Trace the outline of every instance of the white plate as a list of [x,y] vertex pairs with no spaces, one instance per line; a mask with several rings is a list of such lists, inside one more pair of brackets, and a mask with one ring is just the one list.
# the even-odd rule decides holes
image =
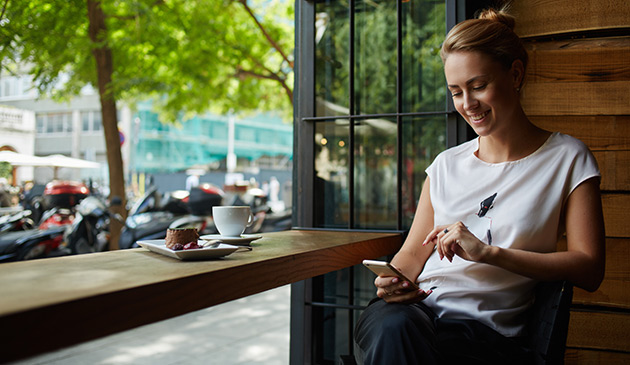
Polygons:
[[200,239],[208,241],[213,240],[218,240],[225,243],[247,245],[253,241],[262,238],[262,235],[250,234],[246,234],[239,237],[227,236],[223,236],[219,234],[213,234],[207,235],[200,236]]
[[[165,246],[165,242],[164,238],[159,240],[151,240],[137,241],[138,245],[149,250],[163,255],[181,260],[197,260],[217,258],[226,256],[240,249],[240,247],[222,243],[215,247],[207,247],[199,249],[179,250],[175,251],[170,249]],[[203,241],[199,241],[199,245],[203,244]]]

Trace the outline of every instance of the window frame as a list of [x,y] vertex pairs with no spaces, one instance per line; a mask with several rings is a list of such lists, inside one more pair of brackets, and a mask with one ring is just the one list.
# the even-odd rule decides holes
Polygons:
[[[350,115],[316,117],[315,112],[315,28],[316,1],[304,0],[296,0],[295,11],[295,32],[296,38],[295,51],[294,134],[293,205],[294,209],[293,226],[305,229],[316,229],[313,208],[314,192],[315,125],[319,122],[340,119],[349,120],[349,151],[354,151],[354,125],[357,120],[368,118],[396,118],[397,127],[397,147],[399,152],[402,141],[402,121],[408,117],[443,115],[447,116],[446,135],[446,148],[451,147],[473,138],[474,133],[457,113],[450,98],[448,98],[446,110],[437,112],[419,112],[403,113],[400,76],[402,71],[401,42],[401,24],[397,22],[398,42],[397,112],[371,115],[362,114],[354,115],[354,87],[353,83],[354,53],[353,47],[354,27],[354,0],[349,1],[350,40],[349,45],[350,57],[349,64]],[[293,284],[291,290],[291,303],[290,364],[310,364],[318,361],[321,355],[313,352],[319,350],[314,326],[320,309],[325,307],[349,310],[348,336],[352,339],[353,311],[364,309],[353,304],[354,267],[348,269],[348,303],[332,305],[315,300],[323,295],[322,276]],[[445,0],[446,8],[446,27],[447,31],[460,21],[472,17],[476,10],[489,5],[490,1]],[[354,153],[349,153],[349,213],[347,230],[376,231],[354,228],[355,206],[354,201]],[[392,230],[404,233],[402,207],[402,181],[401,174],[397,175],[397,230]],[[397,154],[397,171],[402,171],[402,158]],[[398,19],[401,19],[401,8],[397,2]],[[347,354],[353,354],[353,349],[350,344]]]

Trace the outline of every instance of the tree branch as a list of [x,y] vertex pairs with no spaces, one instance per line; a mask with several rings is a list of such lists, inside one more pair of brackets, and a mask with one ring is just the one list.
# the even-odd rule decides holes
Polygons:
[[4,17],[4,15],[6,11],[9,0],[5,0],[5,2],[2,9],[2,13],[0,15],[0,19],[1,21]]
[[242,4],[245,9],[250,16],[252,18],[267,40],[272,46],[275,49],[279,52],[284,60],[293,68],[294,64],[289,59],[278,44],[273,40],[264,27],[258,20],[246,2],[248,0],[236,0],[241,4]]
[[273,80],[279,82],[287,94],[289,98],[291,103],[293,102],[293,93],[290,87],[286,83],[286,79],[283,78],[272,72],[269,74],[262,74],[252,71],[243,69],[239,66],[237,68],[237,72],[235,76],[240,79],[240,78],[249,76],[261,79],[266,79]]

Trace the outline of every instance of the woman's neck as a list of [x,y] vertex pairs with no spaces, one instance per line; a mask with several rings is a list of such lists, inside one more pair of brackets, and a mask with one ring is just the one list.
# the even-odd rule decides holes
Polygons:
[[519,160],[529,155],[537,150],[547,140],[551,133],[532,124],[524,115],[520,122],[511,123],[509,127],[502,133],[498,132],[487,136],[483,136],[479,137],[479,148],[476,153],[477,157],[486,162],[491,163],[498,163]]

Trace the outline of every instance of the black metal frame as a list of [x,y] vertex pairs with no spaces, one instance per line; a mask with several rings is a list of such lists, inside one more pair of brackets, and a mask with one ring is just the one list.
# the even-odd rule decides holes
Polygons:
[[[313,203],[314,197],[314,139],[315,123],[329,120],[333,117],[315,117],[315,2],[311,0],[296,0],[295,11],[295,27],[296,37],[295,52],[294,133],[294,183],[293,188],[294,226],[314,227]],[[291,297],[290,364],[310,364],[314,361],[317,350],[313,348],[313,319],[318,310],[325,308],[348,309],[351,313],[364,307],[354,305],[354,269],[349,267],[348,296],[348,304],[336,304],[326,303],[318,299],[322,294],[322,277],[315,278],[292,284]],[[349,121],[349,151],[354,151],[354,131],[355,121],[366,118],[384,117],[395,118],[398,126],[397,143],[399,152],[402,141],[402,122],[405,117],[433,115],[447,115],[446,138],[448,148],[473,138],[474,133],[457,114],[449,97],[447,111],[433,112],[401,113],[403,109],[402,98],[398,97],[397,113],[366,115],[355,115],[354,94],[354,25],[354,0],[349,1],[350,41],[350,69],[349,86],[350,94],[349,115],[339,116]],[[456,23],[467,18],[471,18],[477,9],[488,5],[489,1],[446,0],[446,27],[449,31]],[[349,215],[348,229],[355,227],[354,197],[354,153],[349,153],[349,160]],[[397,96],[402,94],[401,72],[402,68],[402,49],[401,44],[402,28],[398,22],[398,69]],[[398,203],[397,231],[403,231],[402,199],[402,177],[397,178]],[[349,315],[349,339],[353,333],[353,316]],[[398,156],[398,171],[402,171],[402,159]],[[401,9],[399,1],[397,7],[398,18],[401,19]],[[351,344],[348,353],[352,354],[353,350]]]

